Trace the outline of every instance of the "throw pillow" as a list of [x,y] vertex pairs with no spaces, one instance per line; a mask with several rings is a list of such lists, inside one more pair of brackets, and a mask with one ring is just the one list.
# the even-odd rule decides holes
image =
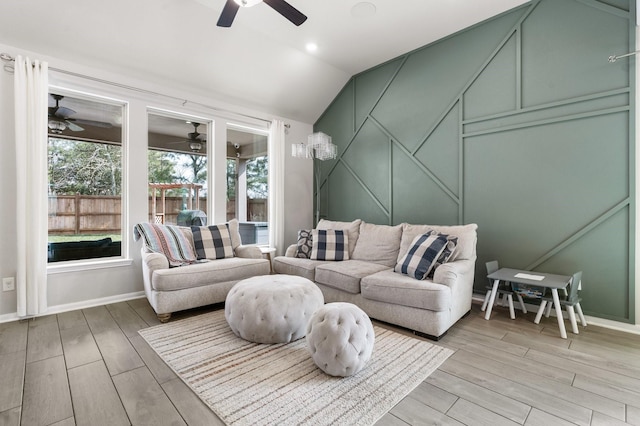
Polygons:
[[[457,245],[458,238],[454,236],[445,234],[437,234],[444,237],[448,240],[447,241],[444,249],[438,257],[434,264],[432,269],[428,274],[427,278],[433,279],[435,271],[437,268],[450,260]],[[435,234],[435,231],[432,231],[431,234]]]
[[325,260],[340,261],[349,259],[348,240],[347,231],[343,230],[320,230],[314,229],[312,232],[312,245],[311,260]]
[[139,223],[134,228],[134,239],[137,240],[143,237],[145,245],[149,251],[162,254],[167,258],[170,267],[181,266],[187,264],[195,263],[197,260],[196,254],[192,246],[185,236],[177,226],[148,223]]
[[420,280],[425,280],[432,269],[436,261],[444,249],[447,243],[447,237],[436,234],[427,233],[415,237],[409,250],[395,266],[394,271],[400,273],[408,275]]
[[312,250],[312,230],[299,230],[298,233],[296,252],[294,257],[299,258],[303,258],[310,259]]
[[228,224],[198,227],[191,227],[197,259],[209,259],[213,260],[233,257],[234,253]]

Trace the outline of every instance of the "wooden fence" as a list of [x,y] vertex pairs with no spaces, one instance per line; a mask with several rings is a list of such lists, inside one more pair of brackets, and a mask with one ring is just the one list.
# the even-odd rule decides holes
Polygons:
[[[78,195],[69,195],[49,196],[48,203],[49,214],[48,219],[49,235],[121,234],[121,208],[122,204],[120,196],[89,196],[76,194]],[[166,197],[165,203],[164,223],[177,223],[178,214],[183,208],[184,201],[182,197]],[[251,221],[255,218],[267,218],[268,200],[248,200],[248,220]],[[227,204],[227,220],[235,217],[235,200],[230,200]],[[206,213],[206,198],[200,198],[200,209]],[[153,221],[152,214],[152,200],[149,196],[149,221]]]

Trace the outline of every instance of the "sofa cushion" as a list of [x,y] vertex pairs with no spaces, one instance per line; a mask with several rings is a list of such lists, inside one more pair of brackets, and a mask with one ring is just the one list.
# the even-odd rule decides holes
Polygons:
[[432,270],[437,260],[446,247],[448,237],[434,233],[428,233],[416,236],[413,241],[411,246],[403,258],[395,265],[394,272],[404,274],[419,280],[425,279]]
[[134,239],[136,240],[143,238],[145,246],[149,251],[163,254],[167,258],[170,267],[179,266],[196,262],[197,258],[192,244],[177,226],[156,224],[145,222],[137,224],[134,228]]
[[449,310],[451,306],[451,288],[445,285],[434,283],[429,280],[417,280],[408,276],[395,273],[391,270],[386,270],[363,278],[361,281],[361,293],[364,298],[394,304],[430,310],[436,312]]
[[212,260],[228,258],[234,256],[228,224],[221,225],[205,226],[199,227],[195,226],[191,227],[194,245],[198,259],[210,259]]
[[399,253],[398,254],[398,261],[406,254],[414,238],[418,235],[433,231],[444,234],[457,237],[458,239],[456,247],[449,261],[460,259],[475,259],[476,235],[477,224],[445,226],[425,225],[417,225],[402,223],[402,234]]
[[279,274],[297,275],[308,279],[315,282],[315,271],[317,266],[327,263],[327,261],[322,261],[292,257],[278,256],[273,261],[273,267],[275,272]]
[[320,230],[333,229],[340,229],[348,231],[348,237],[349,257],[352,258],[355,246],[359,238],[360,225],[362,221],[359,218],[351,222],[331,221],[329,220],[321,219],[316,228]]
[[236,281],[258,275],[266,275],[270,273],[269,261],[265,259],[249,259],[236,257],[207,261],[183,267],[157,270],[153,274],[151,282],[152,288],[157,291],[171,291],[204,286],[232,281]]
[[354,294],[360,293],[360,282],[362,278],[380,271],[388,269],[386,266],[374,263],[357,260],[349,260],[342,262],[329,262],[316,266],[315,281],[318,283]]
[[316,230],[318,229],[312,231],[312,246],[311,259],[314,260],[341,261],[349,259],[348,244],[348,231],[342,230]]
[[311,257],[312,245],[312,230],[299,230],[297,239],[296,250],[294,257],[299,258],[304,258],[308,259]]
[[402,225],[393,226],[385,225],[379,225],[362,222],[360,226],[359,238],[353,253],[352,259],[368,261],[384,265],[392,269],[397,262],[402,232]]

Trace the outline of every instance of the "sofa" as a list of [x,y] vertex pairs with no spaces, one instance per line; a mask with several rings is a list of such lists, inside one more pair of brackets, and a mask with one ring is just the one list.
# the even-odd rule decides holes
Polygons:
[[[476,256],[477,224],[454,226],[417,225],[405,223],[394,226],[370,224],[358,219],[351,222],[330,221],[322,219],[317,226],[316,230],[343,230],[348,237],[348,260],[338,261],[306,259],[299,237],[298,243],[288,247],[284,256],[276,257],[272,262],[276,273],[302,276],[315,282],[323,293],[326,302],[346,302],[356,304],[372,318],[403,327],[435,340],[444,335],[449,328],[471,310]],[[431,279],[419,280],[412,276],[393,271],[399,263],[412,249],[415,238],[430,233],[447,236],[455,240],[455,248],[446,262],[436,265]]]
[[[217,303],[224,302],[229,291],[238,281],[254,276],[270,274],[270,262],[262,256],[260,249],[256,246],[242,245],[239,229],[238,221],[234,219],[228,222],[232,256],[213,260],[200,260],[196,263],[170,267],[170,261],[165,254],[151,251],[148,245],[144,244],[141,250],[144,287],[146,296],[161,322],[167,322],[174,312]],[[194,237],[191,227],[177,227],[186,239],[188,244],[194,245]]]

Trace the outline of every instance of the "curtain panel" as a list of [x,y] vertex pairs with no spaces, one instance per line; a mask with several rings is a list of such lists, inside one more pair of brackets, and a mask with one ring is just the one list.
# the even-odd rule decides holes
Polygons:
[[269,147],[268,159],[269,157],[269,236],[270,244],[276,248],[276,255],[282,255],[284,251],[284,183],[285,175],[284,171],[285,153],[285,123],[280,120],[273,120],[270,127]]
[[29,58],[18,56],[15,60],[14,80],[15,106],[15,130],[17,182],[16,222],[17,250],[16,280],[17,302],[17,313],[19,317],[30,317],[45,313],[47,309],[47,237],[48,231],[47,214],[48,210],[47,189],[47,129],[48,95],[48,63],[37,61],[32,62]]

